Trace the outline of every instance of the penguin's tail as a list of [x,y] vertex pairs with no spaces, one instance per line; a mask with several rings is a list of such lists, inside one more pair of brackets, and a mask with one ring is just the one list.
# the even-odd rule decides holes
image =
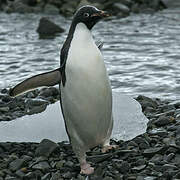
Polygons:
[[35,89],[39,87],[48,86],[53,86],[60,83],[61,79],[60,68],[59,68],[52,71],[36,75],[27,79],[20,83],[16,85],[16,86],[9,90],[9,95],[13,97],[17,96],[28,91]]

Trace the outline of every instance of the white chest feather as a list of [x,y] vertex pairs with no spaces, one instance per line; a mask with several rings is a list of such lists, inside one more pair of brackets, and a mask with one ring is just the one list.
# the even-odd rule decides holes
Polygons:
[[80,23],[79,23],[76,28],[71,44],[68,55],[67,64],[67,65],[70,69],[72,67],[73,70],[86,70],[90,73],[92,73],[99,67],[97,66],[102,66],[104,69],[104,64],[102,56],[100,51],[96,45],[92,37],[92,35],[91,33],[84,24]]

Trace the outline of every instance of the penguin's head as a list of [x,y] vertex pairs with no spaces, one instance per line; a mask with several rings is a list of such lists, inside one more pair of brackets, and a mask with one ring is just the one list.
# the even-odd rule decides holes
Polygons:
[[105,17],[111,16],[106,12],[101,10],[100,10],[93,6],[85,5],[87,6],[84,6],[77,10],[76,14],[75,12],[74,20],[73,18],[74,23],[78,24],[79,23],[84,23],[87,27],[87,28],[91,30],[94,25],[100,20]]

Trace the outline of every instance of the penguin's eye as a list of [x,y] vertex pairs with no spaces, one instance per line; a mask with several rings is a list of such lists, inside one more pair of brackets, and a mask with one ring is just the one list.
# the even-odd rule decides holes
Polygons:
[[84,13],[84,17],[87,17],[85,18],[89,17],[89,13]]

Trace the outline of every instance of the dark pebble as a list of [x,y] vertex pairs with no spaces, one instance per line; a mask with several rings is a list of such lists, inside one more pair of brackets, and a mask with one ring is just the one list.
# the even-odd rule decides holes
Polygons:
[[35,155],[38,156],[42,156],[49,157],[51,153],[52,153],[56,150],[58,149],[58,145],[52,141],[47,139],[43,139],[38,146],[35,152]]
[[162,153],[164,148],[165,147],[158,147],[154,148],[151,148],[144,150],[143,154],[146,156],[150,157],[158,153]]
[[38,25],[37,32],[39,33],[40,37],[52,36],[58,33],[60,33],[64,32],[64,29],[60,27],[48,19],[49,18],[42,17],[40,20],[39,27]]
[[167,125],[171,123],[170,118],[168,117],[162,116],[158,118],[154,123],[155,125],[159,127]]
[[26,165],[26,161],[25,161],[22,159],[17,159],[13,161],[9,164],[9,169],[12,171],[14,171],[18,170],[24,166]]

